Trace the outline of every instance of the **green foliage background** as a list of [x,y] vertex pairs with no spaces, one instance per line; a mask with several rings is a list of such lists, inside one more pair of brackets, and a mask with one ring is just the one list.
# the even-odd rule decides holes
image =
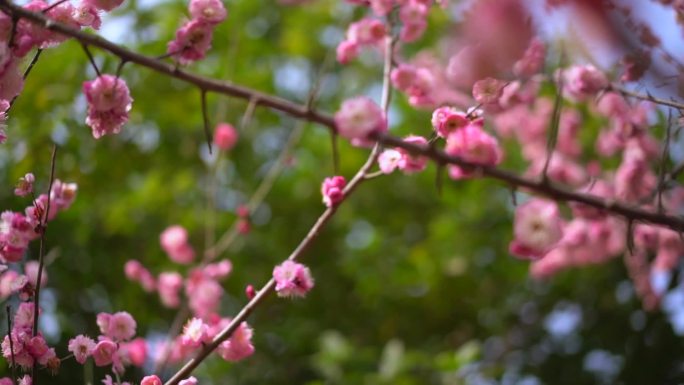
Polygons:
[[[249,321],[255,330],[256,355],[235,365],[211,358],[196,372],[202,384],[510,384],[677,383],[684,380],[681,342],[662,313],[644,314],[633,295],[621,261],[567,272],[546,283],[528,279],[528,264],[509,257],[506,247],[511,237],[512,202],[507,187],[488,180],[446,181],[441,195],[435,186],[437,170],[433,166],[418,176],[391,175],[365,183],[343,206],[304,258],[316,277],[316,287],[305,300],[268,299]],[[12,184],[26,172],[34,172],[42,189],[47,185],[51,142],[58,143],[57,177],[80,184],[76,203],[49,226],[47,241],[53,260],[47,268],[50,280],[44,297],[46,334],[64,357],[68,339],[81,332],[96,336],[95,314],[127,309],[138,321],[138,335],[157,338],[168,329],[175,312],[161,306],[157,297],[124,280],[123,265],[130,258],[139,259],[155,273],[186,268],[173,265],[159,248],[158,235],[167,225],[180,224],[189,229],[194,247],[203,251],[207,216],[214,215],[219,236],[235,221],[234,209],[252,194],[297,122],[286,116],[259,108],[250,125],[242,130],[238,146],[218,162],[216,210],[207,210],[207,187],[211,177],[206,162],[199,89],[128,63],[123,73],[135,100],[129,123],[120,135],[94,140],[84,123],[85,107],[80,84],[95,76],[77,42],[71,41],[44,52],[12,112],[8,130],[10,140],[0,148],[0,198],[2,210],[23,210],[28,201],[12,197]],[[314,77],[340,38],[346,25],[360,16],[340,1],[320,0],[301,6],[283,7],[270,0],[228,1],[229,19],[218,27],[209,58],[189,68],[194,72],[230,81],[302,102]],[[227,293],[220,312],[232,315],[246,302],[243,292],[247,284],[261,285],[269,278],[272,268],[289,254],[323,210],[319,190],[321,179],[334,173],[330,137],[325,128],[308,124],[290,166],[284,171],[254,218],[253,232],[237,241],[224,256],[234,263],[234,272],[224,285]],[[130,1],[103,21],[130,48],[149,55],[160,55],[187,13],[184,0],[153,4]],[[333,112],[344,98],[360,94],[379,96],[381,65],[378,55],[365,54],[361,60],[345,68],[335,64],[325,69],[318,108]],[[391,116],[394,134],[430,134],[429,113],[410,109],[403,96],[395,95]],[[209,94],[210,120],[239,123],[247,102]],[[106,372],[96,367],[93,376],[69,359],[56,377],[41,383],[67,384],[99,382]],[[420,43],[407,46],[406,53],[435,45],[439,37],[453,30],[444,13],[434,9],[428,34]],[[581,313],[579,325],[563,337],[549,333],[549,314],[568,309]],[[350,177],[366,158],[366,151],[340,143],[341,174]],[[613,375],[585,370],[589,352],[609,352],[620,369]],[[92,49],[104,72],[113,72],[118,64],[117,57]],[[520,167],[514,147],[509,148],[507,167]],[[129,369],[125,378],[137,382],[144,372]],[[31,247],[29,258],[36,258],[37,246]]]

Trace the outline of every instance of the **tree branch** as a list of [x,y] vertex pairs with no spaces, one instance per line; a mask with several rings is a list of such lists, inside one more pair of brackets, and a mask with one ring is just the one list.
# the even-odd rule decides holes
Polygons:
[[132,62],[155,71],[186,82],[195,85],[206,92],[213,92],[248,100],[256,100],[257,105],[265,106],[288,114],[294,117],[318,123],[333,129],[335,125],[332,117],[306,108],[306,107],[279,97],[267,94],[227,82],[192,74],[155,58],[134,52],[109,41],[101,37],[84,32],[54,21],[42,14],[29,11],[6,0],[0,0],[0,9],[12,16],[22,18],[39,25],[51,31],[60,33],[71,37],[77,40],[82,44],[99,48],[109,52],[126,62]]

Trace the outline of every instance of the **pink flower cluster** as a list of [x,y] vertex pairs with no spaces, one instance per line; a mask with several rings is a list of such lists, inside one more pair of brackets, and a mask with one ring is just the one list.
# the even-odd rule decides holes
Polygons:
[[[370,6],[376,17],[386,17],[395,6],[399,6],[399,19],[401,23],[400,39],[404,42],[412,42],[418,40],[424,33],[427,27],[427,17],[431,0],[373,0],[369,1],[350,1],[352,4]],[[357,57],[361,48],[367,46],[381,48],[381,43],[388,33],[385,24],[379,20],[368,17],[356,22],[352,23],[347,30],[346,37],[337,47],[337,60],[344,65]]]
[[76,361],[80,364],[84,364],[88,358],[92,357],[96,366],[112,366],[112,370],[120,375],[124,373],[126,366],[131,364],[142,367],[147,357],[147,348],[143,338],[133,339],[136,333],[137,323],[128,312],[123,311],[112,314],[106,313],[98,313],[96,321],[101,333],[96,341],[85,335],[79,335],[71,339],[68,344],[68,350],[73,354]]
[[[0,264],[18,262],[24,254],[30,241],[36,239],[40,236],[38,229],[43,221],[54,219],[58,212],[68,209],[74,200],[77,189],[76,183],[64,183],[57,179],[53,183],[52,189],[50,193],[50,212],[46,213],[47,208],[48,194],[40,194],[25,210],[24,214],[18,212],[6,211],[0,214]],[[34,179],[31,174],[27,174],[16,191],[22,193],[29,189],[32,182],[27,182]]]
[[93,136],[96,139],[108,134],[115,134],[119,133],[123,125],[127,122],[133,99],[131,97],[127,84],[121,79],[112,75],[101,75],[94,80],[84,82],[83,89],[88,105],[86,123],[91,127]]
[[[220,318],[218,315],[214,314],[206,318],[193,318],[187,321],[182,333],[172,341],[171,345],[165,346],[159,350],[170,349],[168,361],[172,363],[180,362],[190,357],[197,351],[202,348],[203,344],[210,342],[224,329],[231,323],[231,318]],[[225,360],[234,362],[242,360],[252,355],[255,351],[252,340],[253,331],[246,322],[242,322],[228,339],[220,344],[216,351],[219,356]]]
[[309,268],[302,264],[289,260],[287,260],[274,268],[273,273],[273,277],[276,283],[275,289],[279,297],[304,297],[314,286],[314,281],[311,275]]
[[[503,152],[496,138],[484,131],[480,123],[471,123],[449,134],[445,149],[446,153],[473,164],[483,166],[494,166],[499,164],[503,158]],[[475,175],[476,169],[467,168],[455,165],[449,166],[449,176],[453,179],[469,178]]]
[[180,64],[188,64],[204,58],[211,45],[214,28],[227,17],[227,12],[221,0],[191,0],[189,4],[189,11],[192,19],[179,28],[176,33],[175,39],[168,43],[167,52],[169,55],[175,57]]
[[350,139],[352,144],[358,146],[369,146],[373,143],[368,137],[374,133],[387,132],[387,122],[384,113],[377,104],[367,97],[360,96],[344,101],[339,111],[336,112],[334,116],[337,132],[341,136],[345,138]]
[[321,191],[323,199],[323,202],[327,207],[331,207],[335,206],[344,199],[344,189],[346,185],[346,179],[342,176],[335,176],[331,177],[325,178],[321,186]]
[[152,292],[157,290],[163,305],[170,308],[177,308],[181,302],[181,292],[185,287],[185,294],[189,302],[189,306],[197,317],[207,318],[217,311],[224,291],[219,281],[226,278],[232,272],[232,264],[227,260],[191,269],[186,279],[179,273],[170,271],[160,273],[156,279],[138,260],[129,260],[124,267],[126,277],[133,282],[138,282],[146,292]]
[[12,366],[18,366],[26,370],[30,370],[35,363],[47,368],[54,373],[59,369],[61,363],[55,352],[54,348],[50,348],[40,332],[33,336],[34,306],[33,302],[22,302],[19,306],[14,316],[11,334],[5,336],[1,345],[3,357]]
[[[4,113],[9,105],[8,102],[18,95],[23,89],[23,78],[19,63],[33,48],[43,49],[56,46],[68,38],[64,35],[44,28],[25,19],[20,19],[14,28],[12,18],[4,13],[0,13],[0,144],[5,140],[5,135],[2,125],[5,119]],[[62,2],[54,7],[42,0],[32,0],[22,7],[26,10],[43,14],[52,20],[72,28],[91,27],[98,30],[101,24],[100,13],[104,11],[110,11],[119,6],[124,0],[83,0],[77,5],[73,5],[70,1]]]

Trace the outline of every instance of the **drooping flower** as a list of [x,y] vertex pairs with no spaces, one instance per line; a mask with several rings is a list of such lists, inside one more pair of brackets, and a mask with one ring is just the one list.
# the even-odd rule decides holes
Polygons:
[[176,57],[179,63],[185,65],[204,58],[207,52],[210,48],[212,39],[214,26],[211,24],[199,19],[195,19],[188,22],[178,29],[176,33],[175,39],[168,43],[167,53],[172,56]]
[[280,297],[304,297],[308,291],[312,289],[314,285],[314,281],[308,268],[304,265],[290,260],[287,260],[273,269],[273,276],[276,282],[276,291]]
[[192,376],[188,378],[180,381],[179,384],[180,385],[197,385],[198,383],[198,379],[193,376]]
[[86,122],[92,129],[93,136],[97,139],[108,134],[115,134],[120,132],[122,126],[127,122],[133,99],[131,98],[128,87],[123,79],[110,75],[101,75],[94,80],[84,82],[83,89],[88,104],[88,108]]
[[217,24],[226,19],[227,12],[223,4],[220,0],[191,0],[189,4],[189,11],[193,19],[199,20],[211,24]]

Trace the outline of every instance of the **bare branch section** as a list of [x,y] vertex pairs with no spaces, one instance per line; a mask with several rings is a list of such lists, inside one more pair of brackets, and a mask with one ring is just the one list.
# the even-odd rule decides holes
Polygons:
[[22,18],[39,25],[49,30],[69,36],[88,46],[98,47],[120,58],[125,62],[132,62],[155,71],[195,85],[207,92],[213,92],[248,100],[256,100],[257,105],[265,106],[288,114],[292,116],[321,124],[334,130],[334,122],[331,116],[311,110],[305,106],[281,98],[227,82],[192,74],[155,58],[137,53],[120,46],[105,39],[64,25],[50,19],[41,13],[30,12],[6,0],[0,0],[0,10],[14,17]]
[[511,186],[524,188],[559,201],[569,201],[581,203],[622,216],[629,220],[646,222],[667,227],[677,231],[684,231],[684,218],[676,216],[658,213],[619,203],[614,200],[607,200],[588,194],[574,192],[550,183],[545,183],[541,180],[535,180],[524,178],[514,173],[497,168],[478,165],[447,154],[443,151],[431,146],[424,146],[408,143],[397,137],[381,133],[373,135],[373,139],[377,140],[383,144],[402,148],[419,155],[427,156],[439,164],[451,164],[466,168],[477,170],[481,176],[499,180]]

